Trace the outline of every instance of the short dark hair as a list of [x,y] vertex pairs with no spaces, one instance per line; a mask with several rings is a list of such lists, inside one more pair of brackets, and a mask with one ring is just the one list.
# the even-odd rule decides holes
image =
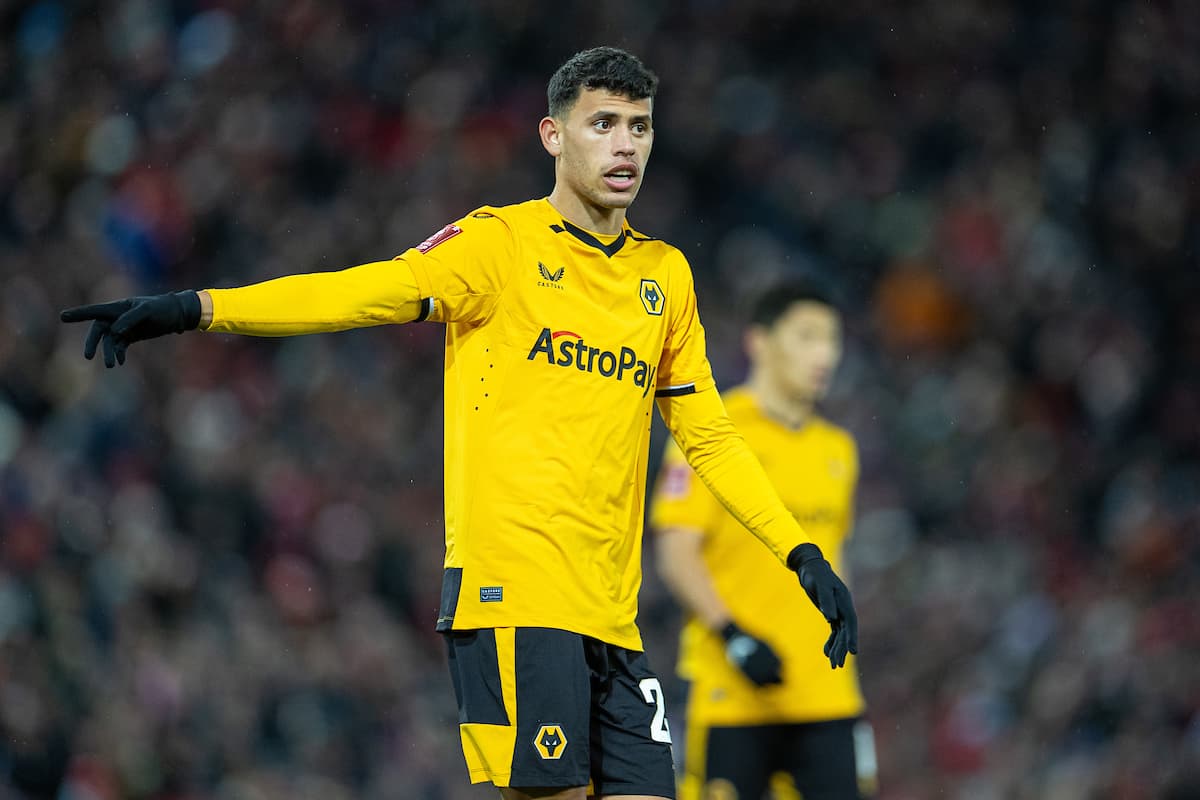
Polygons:
[[633,100],[653,99],[658,85],[658,77],[635,56],[623,50],[612,47],[597,47],[577,53],[560,66],[550,79],[547,90],[549,112],[550,116],[559,117],[571,108],[579,96],[581,89],[605,89]]
[[766,327],[770,327],[797,302],[812,302],[826,306],[836,312],[841,312],[833,300],[831,294],[815,281],[803,278],[795,278],[774,284],[761,293],[751,306],[749,321],[751,325]]

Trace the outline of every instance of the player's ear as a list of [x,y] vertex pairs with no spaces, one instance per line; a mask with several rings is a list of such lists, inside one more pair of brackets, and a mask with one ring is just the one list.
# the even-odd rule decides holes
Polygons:
[[539,133],[543,146],[551,156],[556,157],[561,154],[561,131],[559,121],[553,117],[547,116],[542,119],[539,124]]

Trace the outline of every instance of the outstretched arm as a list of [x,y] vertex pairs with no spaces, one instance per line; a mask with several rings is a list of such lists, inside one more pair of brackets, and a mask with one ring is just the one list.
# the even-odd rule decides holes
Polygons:
[[796,572],[807,595],[831,624],[831,634],[824,651],[834,667],[843,665],[847,652],[857,653],[857,619],[849,591],[783,504],[758,461],[726,414],[716,388],[689,394],[658,399],[659,411],[688,462],[716,498],[746,527],[768,546],[780,561]]
[[338,271],[288,276],[238,288],[180,292],[131,298],[67,309],[60,314],[63,322],[92,321],[83,351],[86,358],[91,359],[102,344],[106,367],[124,363],[127,348],[134,342],[195,329],[263,336],[288,336],[418,320],[430,314],[432,300],[422,299],[411,267],[401,259],[367,264]]
[[365,264],[338,271],[287,276],[235,289],[209,289],[199,293],[202,306],[200,328],[204,330],[262,336],[288,336],[415,321],[429,315],[428,302],[423,302],[411,266],[403,260],[390,260]]

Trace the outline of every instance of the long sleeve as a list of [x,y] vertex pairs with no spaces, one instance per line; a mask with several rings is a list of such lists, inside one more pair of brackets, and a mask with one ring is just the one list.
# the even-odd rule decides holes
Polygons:
[[783,503],[757,459],[727,415],[717,390],[713,388],[691,394],[659,397],[658,407],[667,426],[691,467],[723,506],[773,552],[780,562],[786,564],[787,556],[797,545],[810,540]]
[[281,336],[334,331],[385,324],[411,322],[428,316],[432,301],[422,298],[412,268],[401,259],[369,263],[337,271],[293,275],[237,288],[207,290],[213,305],[213,319],[205,330],[261,336]]

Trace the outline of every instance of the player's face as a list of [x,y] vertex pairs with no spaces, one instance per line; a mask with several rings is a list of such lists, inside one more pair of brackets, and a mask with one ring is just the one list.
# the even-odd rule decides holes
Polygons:
[[826,393],[842,353],[842,332],[840,316],[837,311],[822,303],[802,301],[794,304],[768,329],[758,331],[751,344],[751,355],[758,368],[767,370],[779,386],[796,399],[813,403]]
[[[652,102],[649,98],[633,100],[604,89],[583,89],[564,119],[543,120],[543,140],[548,151],[557,158],[556,182],[585,204],[602,209],[625,209],[631,204],[639,191],[653,141]],[[548,129],[547,121],[555,123]]]

